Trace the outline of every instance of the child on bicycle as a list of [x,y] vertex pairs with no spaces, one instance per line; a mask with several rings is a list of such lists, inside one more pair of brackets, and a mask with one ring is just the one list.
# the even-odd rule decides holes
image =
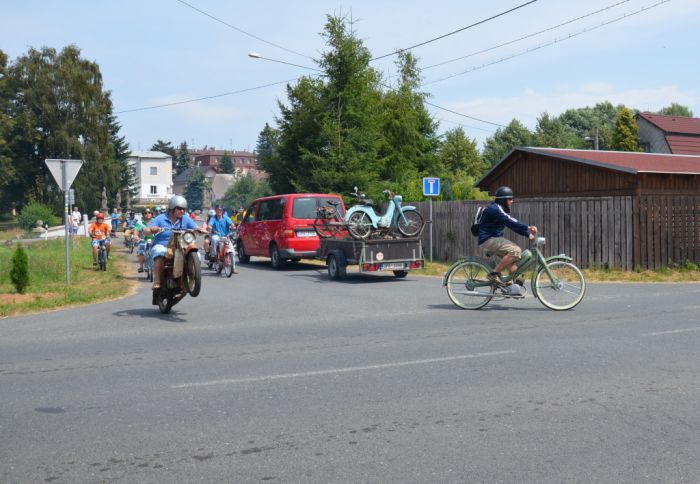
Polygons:
[[97,266],[97,257],[99,245],[104,242],[108,258],[111,247],[109,235],[110,229],[110,225],[104,222],[104,214],[98,212],[95,222],[88,227],[88,232],[92,239],[91,246],[92,244],[93,261],[93,265]]
[[495,195],[495,201],[485,209],[480,221],[478,245],[485,251],[501,257],[501,261],[488,276],[491,282],[502,283],[502,271],[508,267],[511,274],[517,270],[517,262],[520,258],[522,250],[518,245],[503,237],[505,226],[519,234],[532,239],[538,231],[537,226],[530,226],[517,220],[510,215],[510,209],[513,202],[513,192],[511,188],[504,186],[497,189]]

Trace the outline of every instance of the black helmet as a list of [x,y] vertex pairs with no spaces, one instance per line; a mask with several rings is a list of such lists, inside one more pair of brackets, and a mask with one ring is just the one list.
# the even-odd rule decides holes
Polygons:
[[496,200],[503,199],[503,200],[508,199],[512,199],[513,197],[513,192],[511,188],[507,186],[503,186],[501,187],[500,187],[496,190],[495,195]]
[[217,204],[215,207],[216,210],[224,210],[224,206],[221,204]]

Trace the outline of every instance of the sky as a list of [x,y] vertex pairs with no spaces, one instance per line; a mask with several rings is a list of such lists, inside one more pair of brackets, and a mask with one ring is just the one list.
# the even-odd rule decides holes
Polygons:
[[[700,0],[499,0],[419,0],[293,1],[262,0],[243,2],[217,0],[61,0],[0,0],[3,27],[0,31],[0,47],[12,61],[32,48],[78,46],[84,58],[99,64],[105,90],[110,91],[121,132],[133,150],[147,150],[158,140],[171,141],[176,147],[185,140],[191,148],[211,147],[233,151],[252,151],[266,122],[274,127],[279,114],[278,101],[287,104],[285,85],[303,76],[313,75],[317,60],[328,48],[321,35],[328,15],[346,16],[374,59],[371,65],[381,72],[387,85],[395,81],[395,51],[423,44],[410,50],[418,59],[429,108],[442,133],[459,126],[482,146],[485,139],[515,118],[534,130],[539,116],[545,112],[555,116],[570,108],[579,108],[606,101],[646,111],[656,111],[674,102],[687,106],[700,118],[700,57],[697,52],[700,36]],[[249,53],[258,53],[262,58],[250,58]]]

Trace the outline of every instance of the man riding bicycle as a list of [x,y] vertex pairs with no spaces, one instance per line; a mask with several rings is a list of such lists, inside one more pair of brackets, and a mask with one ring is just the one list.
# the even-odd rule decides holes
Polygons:
[[[214,216],[210,217],[207,224],[211,232],[211,238],[206,237],[203,246],[205,253],[209,253],[210,260],[217,256],[217,242],[223,237],[227,237],[230,233],[233,222],[228,216],[224,214],[224,207],[221,205],[216,205]],[[235,274],[237,271],[233,270]],[[211,211],[208,213],[211,215]]]
[[124,239],[125,245],[128,245],[129,238],[134,232],[134,226],[136,222],[135,215],[134,211],[130,211],[127,217],[124,221],[123,225],[124,233]]
[[511,274],[517,270],[517,262],[520,258],[522,250],[518,245],[503,237],[506,226],[517,233],[532,239],[538,231],[537,226],[530,226],[517,220],[510,215],[511,207],[513,203],[513,191],[507,185],[497,189],[495,195],[495,201],[486,208],[481,217],[478,244],[484,251],[501,257],[501,261],[488,276],[491,281],[501,283],[501,272],[508,267]]
[[170,199],[167,212],[163,213],[154,219],[149,226],[144,227],[143,232],[146,235],[154,235],[154,242],[151,249],[151,253],[154,263],[153,271],[154,277],[153,290],[158,290],[161,286],[161,281],[164,264],[164,257],[166,254],[167,246],[172,234],[171,229],[184,230],[197,230],[205,233],[208,231],[206,227],[201,228],[197,226],[195,222],[187,216],[182,216],[186,213],[187,207],[187,200],[183,197],[179,195],[175,195]]
[[91,246],[92,244],[93,266],[97,266],[97,258],[99,245],[103,243],[106,249],[107,256],[108,258],[111,247],[110,238],[109,239],[110,226],[104,222],[104,214],[98,212],[95,222],[88,227],[88,232],[92,239]]
[[152,211],[148,208],[144,211],[142,220],[135,223],[133,229],[139,239],[139,244],[137,250],[137,255],[139,262],[138,272],[140,273],[144,271],[145,255],[146,246],[148,240],[153,240],[154,236],[152,235],[145,235],[143,232],[144,228],[149,225],[152,220]]

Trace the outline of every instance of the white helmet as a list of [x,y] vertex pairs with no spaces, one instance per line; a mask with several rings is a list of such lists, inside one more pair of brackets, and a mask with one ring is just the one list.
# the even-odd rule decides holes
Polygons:
[[179,195],[175,195],[169,200],[168,209],[172,210],[178,207],[183,208],[186,210],[188,208],[188,204],[186,199],[183,196]]
[[216,215],[216,213],[214,209],[210,209],[208,212],[208,216],[212,217]]

